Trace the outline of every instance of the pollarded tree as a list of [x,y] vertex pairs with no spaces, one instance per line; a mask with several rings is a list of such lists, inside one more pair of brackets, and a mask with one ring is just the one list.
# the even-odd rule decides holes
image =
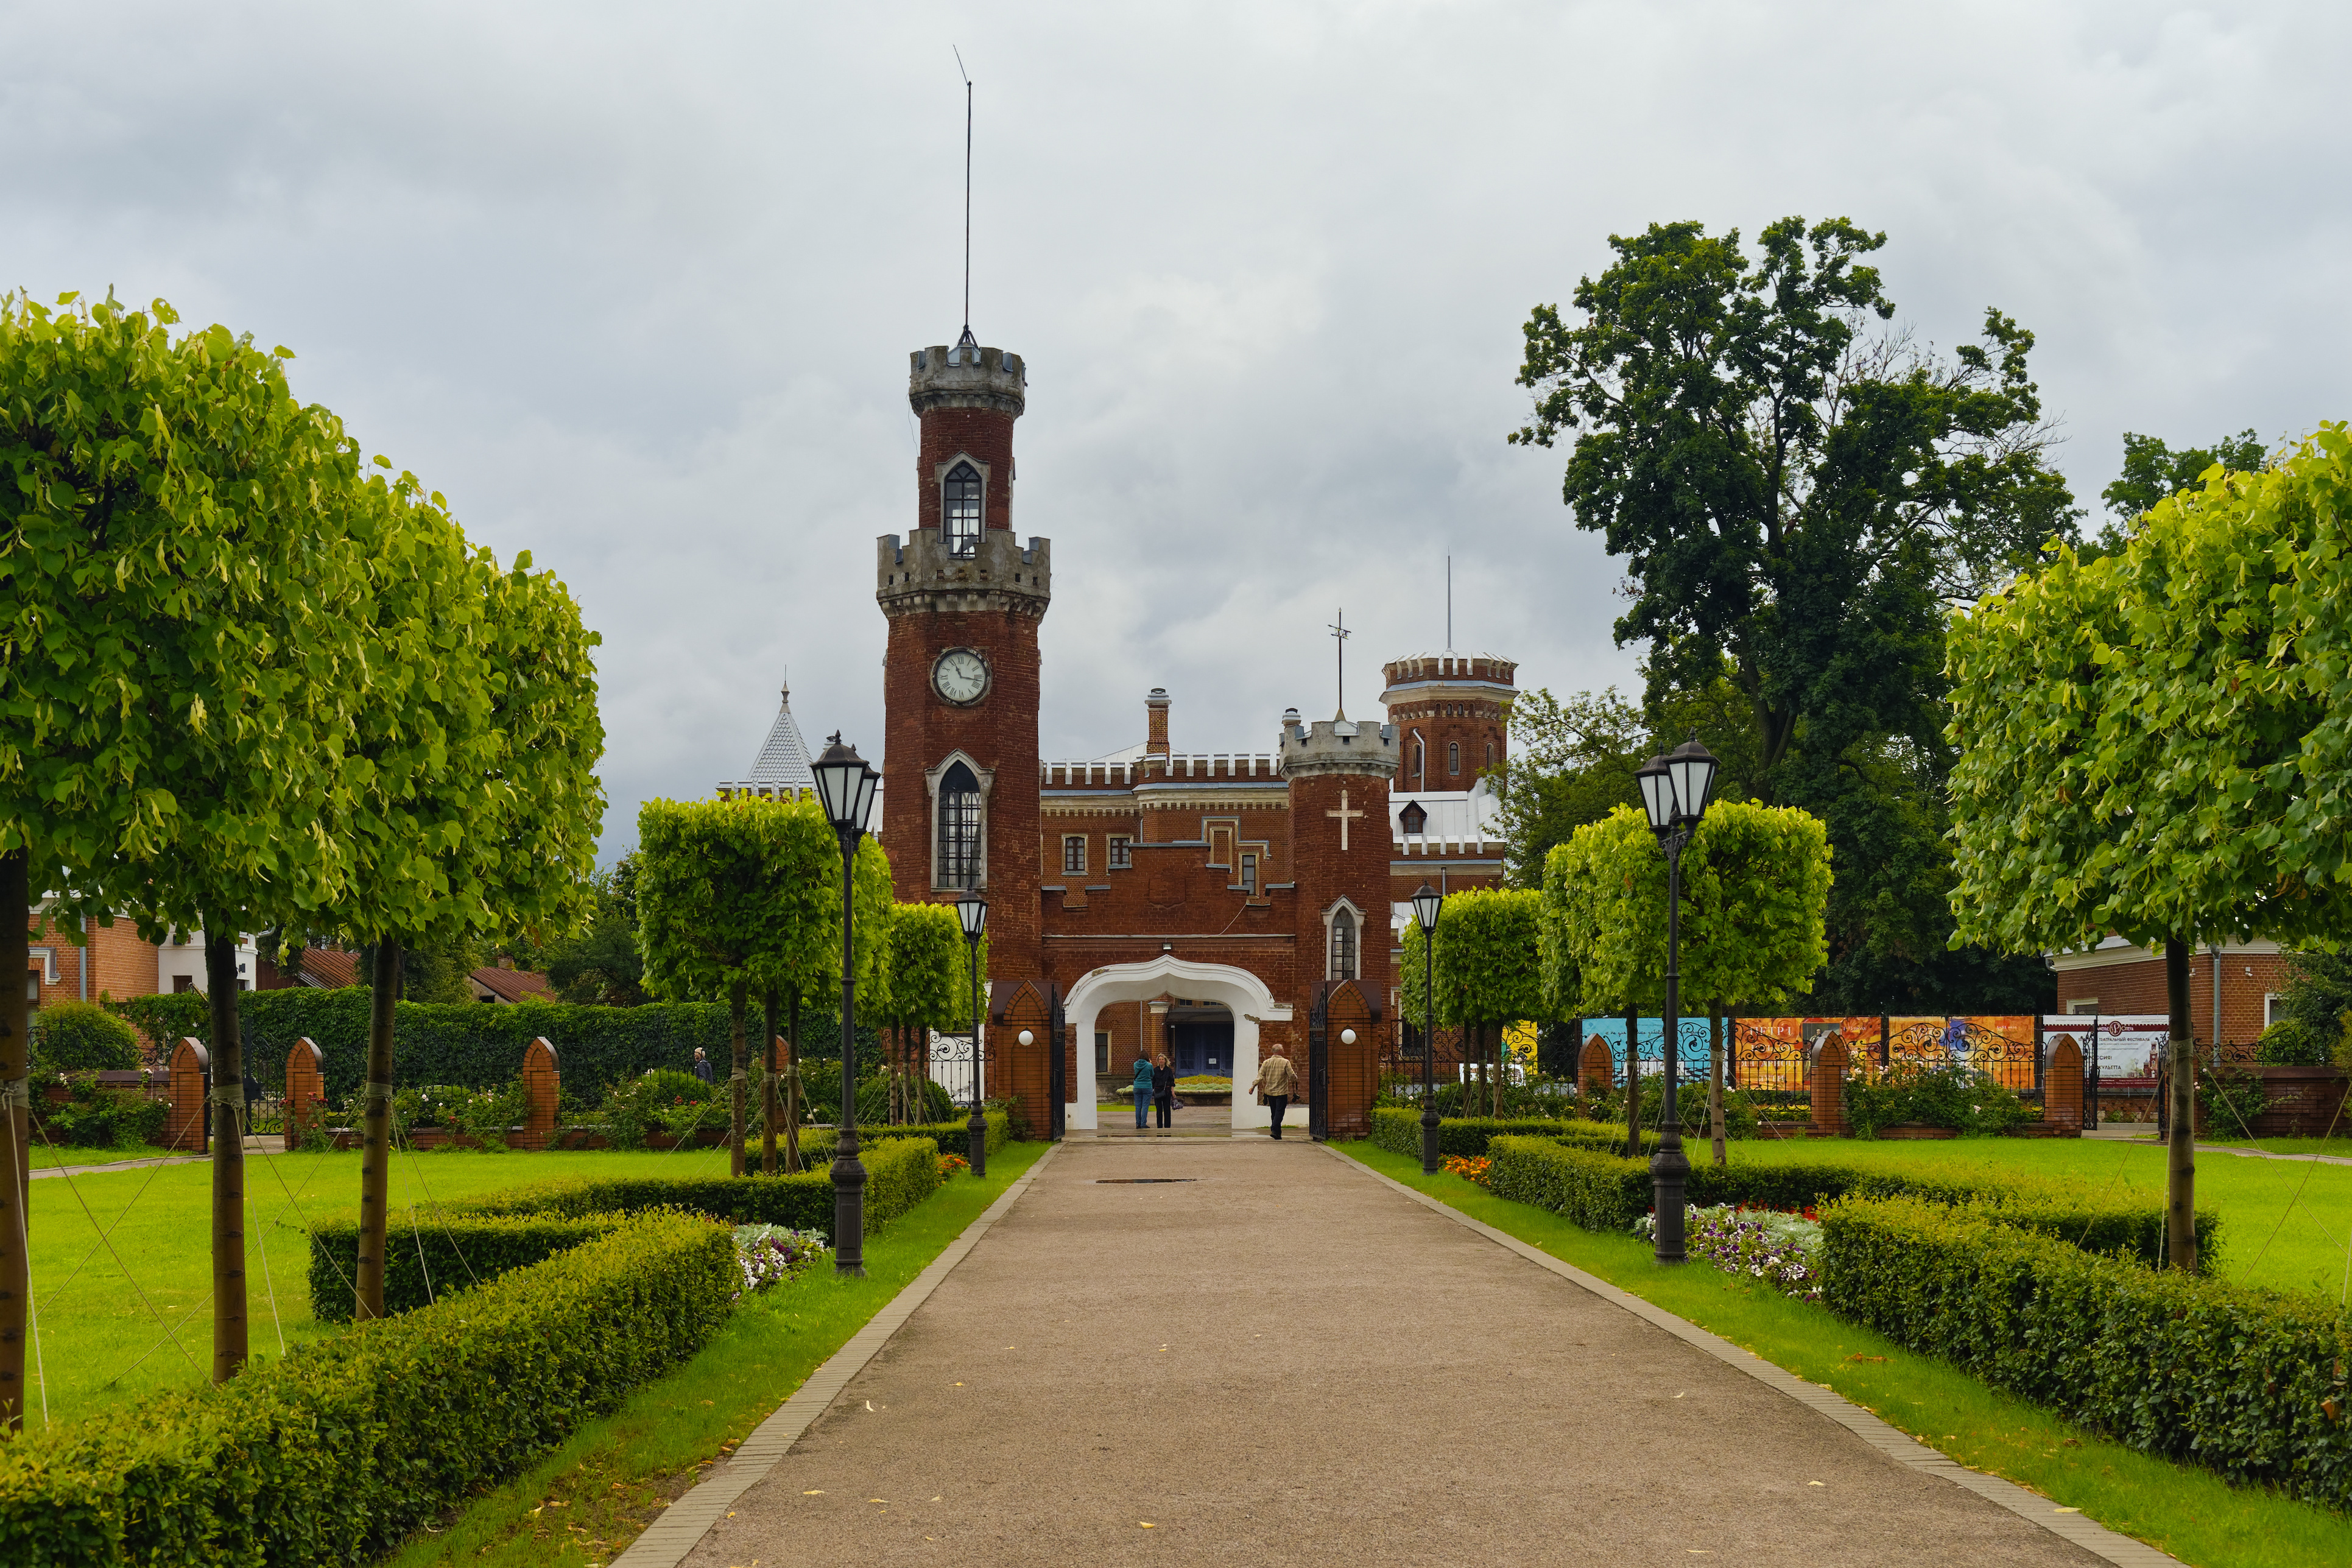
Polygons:
[[1480,1077],[1465,1082],[1465,1114],[1498,1114],[1502,1027],[1507,1023],[1543,1018],[1546,1002],[1538,952],[1540,895],[1530,890],[1479,889],[1450,894],[1444,903],[1432,953],[1425,956],[1418,925],[1408,925],[1401,977],[1405,1017],[1426,1030],[1431,1019],[1424,970],[1433,967],[1434,1020],[1462,1026],[1480,1064]]
[[[1711,805],[1683,853],[1680,963],[1683,995],[1706,1002],[1710,1015],[1710,1118],[1718,1163],[1722,1160],[1722,1010],[1780,1006],[1803,992],[1827,958],[1825,915],[1832,880],[1826,827],[1801,810],[1727,800]],[[1622,807],[1605,821],[1580,829],[1548,862],[1543,902],[1548,942],[1569,956],[1583,986],[1581,1008],[1655,1008],[1664,1003],[1666,862],[1643,811]]]
[[743,1146],[747,1061],[745,1021],[748,993],[781,934],[794,926],[796,895],[814,883],[790,877],[794,804],[747,797],[694,802],[650,800],[640,809],[639,931],[649,991],[667,999],[723,995],[730,1008],[731,1058],[730,1083],[731,1175],[745,1175]]
[[2352,932],[2352,725],[2343,694],[2352,689],[2352,437],[2332,423],[2263,473],[2208,472],[2201,488],[2171,496],[2147,513],[2119,552],[2084,562],[2069,551],[1954,620],[1949,640],[1958,884],[1952,898],[1961,936],[2022,952],[2088,947],[2112,933],[2165,952],[2171,1021],[2168,1254],[2177,1267],[2194,1269],[2193,1051],[2187,1009],[2188,954],[2200,941],[2258,935],[2301,946],[2333,946]]
[[803,1001],[838,985],[840,970],[840,857],[837,839],[814,797],[791,802],[784,810],[773,872],[787,891],[782,922],[766,931],[754,962],[762,996],[769,1040],[785,1039],[788,1053],[782,1071],[762,1071],[762,1172],[773,1175],[778,1166],[778,1128],[783,1130],[782,1168],[789,1174],[802,1169],[797,1130],[803,1111],[799,1071]]
[[[160,301],[147,313],[65,297],[54,311],[9,295],[0,313],[0,900],[58,890],[59,913],[110,919],[128,911],[148,936],[203,929],[214,1027],[214,1376],[231,1377],[247,1359],[241,1068],[236,956],[238,934],[312,914],[340,892],[348,854],[321,827],[347,791],[342,754],[370,675],[362,654],[364,538],[354,537],[357,459],[337,420],[291,396],[282,359],[218,327],[173,339],[173,312]],[[22,1183],[0,1227],[0,1401],[21,1414]],[[21,990],[0,1003],[0,1079],[6,1082],[8,1167],[23,1172],[25,1021]],[[0,941],[22,959],[20,926],[8,923]]]
[[363,1103],[361,1227],[354,1306],[361,1319],[381,1315],[386,1256],[396,1012],[405,954],[424,946],[467,950],[487,941],[543,936],[571,925],[585,902],[603,795],[592,770],[603,748],[590,650],[597,641],[560,581],[530,571],[527,552],[502,572],[488,551],[469,546],[440,497],[404,474],[371,480],[365,498],[379,517],[370,569],[372,664],[378,681],[361,716],[350,765],[355,782],[350,809],[334,827],[355,858],[349,888],[333,913],[347,939],[371,951],[372,1007]]
[[888,996],[875,1015],[898,1030],[898,1059],[893,1077],[890,1113],[894,1121],[920,1121],[921,1077],[928,1077],[929,1033],[968,1028],[971,1008],[971,958],[959,918],[951,906],[933,904],[895,904],[889,919]]

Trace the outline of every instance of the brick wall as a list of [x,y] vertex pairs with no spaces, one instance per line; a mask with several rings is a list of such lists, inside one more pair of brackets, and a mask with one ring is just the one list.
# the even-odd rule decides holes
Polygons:
[[[2057,976],[2057,1001],[2061,1011],[2074,1011],[2084,999],[2096,998],[2099,1012],[2113,1014],[2164,1014],[2169,1009],[2162,954],[2144,955],[2136,949],[2119,961],[2063,969]],[[2284,991],[2290,959],[2277,951],[2225,948],[2222,954],[2221,1039],[2227,1043],[2245,1043],[2258,1039],[2264,1025],[2265,997]],[[2190,955],[2188,976],[2191,1029],[2195,1039],[2210,1045],[2215,1039],[2213,1008],[2214,957],[2210,950]]]
[[974,459],[984,470],[983,518],[986,528],[1010,530],[1013,471],[1013,416],[989,408],[934,408],[922,413],[916,470],[919,490],[918,528],[936,529],[941,525],[941,469],[961,455]]

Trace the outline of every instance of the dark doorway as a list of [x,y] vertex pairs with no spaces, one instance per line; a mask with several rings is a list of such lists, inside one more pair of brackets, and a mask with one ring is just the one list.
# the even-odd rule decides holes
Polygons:
[[1212,1076],[1231,1078],[1234,1069],[1234,1023],[1230,1011],[1222,1006],[1179,1003],[1171,1007],[1167,1019],[1171,1059],[1179,1077]]

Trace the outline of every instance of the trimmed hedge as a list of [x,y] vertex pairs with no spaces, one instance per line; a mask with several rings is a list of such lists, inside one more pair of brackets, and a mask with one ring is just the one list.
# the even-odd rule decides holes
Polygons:
[[668,1214],[635,1217],[604,1237],[435,1307],[368,1324],[249,1367],[231,1383],[175,1390],[125,1408],[0,1444],[0,1560],[21,1568],[132,1564],[165,1568],[221,1563],[356,1563],[382,1557],[416,1525],[518,1470],[633,1390],[698,1352],[725,1320],[742,1283],[730,1232],[695,1218]]
[[1835,1312],[2141,1450],[2212,1468],[2233,1483],[2269,1485],[2334,1509],[2352,1508],[2352,1438],[2344,1422],[2352,1406],[2352,1321],[2315,1295],[2273,1292],[2093,1255],[2053,1237],[2001,1223],[1996,1213],[1910,1198],[1840,1201],[1822,1212],[1822,1301]]
[[[1715,1166],[1694,1164],[1685,1187],[1688,1203],[1702,1207],[1725,1203],[1792,1211],[1843,1197],[1878,1198],[1906,1197],[1944,1206],[1969,1205],[2000,1223],[2048,1235],[2074,1248],[2102,1254],[2123,1251],[2149,1265],[2160,1260],[2165,1217],[2160,1205],[2085,1192],[2072,1184],[2028,1176],[1970,1179],[1937,1173],[1899,1173],[1832,1164]],[[1646,1162],[1565,1145],[1556,1140],[1501,1135],[1489,1144],[1488,1186],[1496,1195],[1558,1212],[1585,1229],[1624,1232],[1654,1208],[1653,1179]],[[2220,1220],[2210,1211],[2198,1212],[2200,1267],[2210,1269],[2221,1253]]]
[[[911,1137],[929,1137],[942,1153],[969,1155],[969,1117],[920,1124],[858,1126],[862,1148],[870,1148],[879,1142]],[[804,1165],[815,1160],[831,1161],[837,1142],[836,1130],[831,1127],[803,1128],[801,1145]],[[984,1111],[986,1127],[985,1146],[988,1153],[996,1154],[1011,1141],[1011,1117],[1005,1110],[993,1108]]]
[[[654,1210],[676,1210],[730,1224],[769,1224],[832,1235],[835,1193],[829,1173],[819,1171],[789,1176],[640,1176],[559,1177],[437,1206],[387,1239],[385,1300],[387,1312],[407,1312],[426,1302],[424,1274],[429,1270],[436,1299],[584,1243],[633,1216]],[[888,1139],[860,1154],[869,1176],[864,1202],[866,1231],[877,1232],[920,1203],[940,1186],[937,1146],[927,1137]],[[312,1225],[309,1278],[314,1315],[322,1321],[347,1321],[352,1314],[358,1231],[357,1214],[347,1210]]]
[[[625,1009],[534,1002],[514,1005],[400,1003],[395,1009],[395,1070],[399,1083],[499,1087],[515,1079],[530,1040],[544,1034],[557,1048],[564,1089],[578,1103],[596,1104],[613,1084],[653,1068],[688,1069],[698,1046],[723,1074],[731,1051],[729,1009],[718,1003],[661,1003]],[[286,1057],[298,1039],[310,1037],[322,1051],[327,1098],[337,1105],[357,1092],[364,1076],[371,990],[363,986],[330,990],[299,988],[244,993],[238,1002],[242,1031],[257,1081],[271,1091],[280,1087]],[[209,1043],[212,1023],[202,992],[132,998],[107,1005],[162,1046],[186,1035]],[[829,1034],[803,1012],[803,1038],[837,1039],[837,1026]],[[869,1025],[859,1030],[859,1059],[879,1050]],[[751,1024],[754,1060],[761,1024],[756,1008]]]
[[[416,1215],[412,1225],[387,1236],[383,1306],[388,1315],[418,1310],[439,1299],[607,1235],[625,1223],[625,1215],[618,1212],[568,1216],[551,1213]],[[356,1216],[346,1213],[323,1221],[311,1228],[309,1282],[313,1316],[320,1322],[349,1322],[354,1317],[359,1227]]]
[[[1622,1150],[1626,1143],[1623,1127],[1578,1119],[1446,1117],[1440,1121],[1439,1154],[1473,1159],[1487,1154],[1492,1138],[1509,1135],[1549,1137],[1577,1146],[1606,1151]],[[1380,1147],[1410,1158],[1421,1157],[1421,1112],[1415,1108],[1381,1107],[1374,1110],[1370,1141]],[[1655,1151],[1659,1137],[1654,1130],[1642,1131],[1642,1146],[1645,1154]]]

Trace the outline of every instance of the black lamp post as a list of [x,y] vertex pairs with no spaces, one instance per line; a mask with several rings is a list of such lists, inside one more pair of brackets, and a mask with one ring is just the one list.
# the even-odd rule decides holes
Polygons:
[[859,1146],[856,1127],[854,902],[854,867],[857,848],[865,834],[880,776],[835,733],[826,750],[813,767],[817,794],[829,822],[837,834],[843,858],[843,928],[841,1025],[843,1107],[832,1176],[836,1193],[834,1240],[836,1276],[863,1277],[863,1189],[868,1176],[857,1156]]
[[1690,1166],[1682,1146],[1678,1103],[1679,1018],[1678,1014],[1679,857],[1703,816],[1718,763],[1694,736],[1669,755],[1654,758],[1636,773],[1645,811],[1668,862],[1667,955],[1664,1006],[1664,1070],[1659,1148],[1653,1158],[1655,1260],[1662,1263],[1685,1262],[1685,1187]]
[[1439,1168],[1440,1119],[1433,1098],[1433,938],[1442,911],[1443,895],[1424,883],[1412,896],[1414,917],[1424,941],[1423,1102],[1422,1118],[1422,1162],[1424,1175],[1434,1175]]
[[967,892],[954,905],[967,941],[972,985],[971,1009],[971,1113],[968,1126],[968,1160],[974,1177],[985,1176],[986,1134],[982,1077],[982,1020],[978,946],[985,927],[988,910],[986,902],[977,892]]

